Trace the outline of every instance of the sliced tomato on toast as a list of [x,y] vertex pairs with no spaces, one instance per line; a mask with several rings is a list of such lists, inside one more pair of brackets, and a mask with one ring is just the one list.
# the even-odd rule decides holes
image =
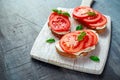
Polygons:
[[101,13],[100,13],[96,11],[95,12],[94,10],[95,14],[94,16],[89,16],[83,19],[83,20],[86,24],[95,23],[100,20],[101,16],[102,17]]
[[75,8],[74,9],[72,14],[74,19],[75,19],[79,22],[87,27],[92,29],[96,29],[96,27],[103,27],[107,22],[107,18],[99,12],[89,7],[84,6],[80,6]]
[[83,31],[76,31],[69,33],[65,35],[61,38],[59,43],[61,47],[65,52],[70,53],[75,53],[85,49],[92,46],[96,45],[98,41],[98,37],[97,37],[96,33],[91,30],[82,30],[87,33],[86,34],[86,35],[83,40],[79,41],[78,40],[78,35]]
[[105,26],[105,25],[107,22],[107,18],[104,16],[103,15],[100,19],[100,21],[99,19],[96,23],[92,23],[88,24],[88,26],[94,29],[96,29],[96,27],[101,27]]

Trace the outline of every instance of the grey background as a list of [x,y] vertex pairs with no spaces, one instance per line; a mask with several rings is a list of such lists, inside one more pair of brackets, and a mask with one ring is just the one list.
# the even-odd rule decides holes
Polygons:
[[120,80],[120,48],[119,50],[120,44],[120,16],[120,4],[119,0],[96,0],[92,7],[97,10],[104,14],[111,16],[112,22],[112,32],[111,43],[108,57],[107,62],[105,66],[104,72],[100,75],[95,75],[79,72],[66,69],[49,64],[39,61],[30,58],[30,51],[35,40],[47,19],[51,11],[51,9],[55,8],[60,7],[72,8],[80,5],[81,1],[82,0],[0,0],[0,80]]

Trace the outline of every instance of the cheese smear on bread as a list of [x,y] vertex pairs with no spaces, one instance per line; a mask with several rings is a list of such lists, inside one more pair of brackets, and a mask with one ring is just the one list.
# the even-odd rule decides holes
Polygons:
[[70,32],[70,30],[66,31],[59,32],[52,30],[50,26],[48,26],[54,33],[62,35],[66,34]]
[[[85,52],[89,52],[95,49],[95,44],[94,46],[86,48],[78,52],[74,53],[73,54],[77,56],[78,56],[82,53]],[[57,41],[55,45],[56,47],[60,52],[64,52],[64,51],[61,47],[59,43],[59,40],[58,43]],[[66,54],[67,54],[67,53],[66,52]]]
[[62,35],[69,33],[70,31],[59,32],[53,31],[54,33]]
[[106,24],[101,27],[96,27],[97,30],[100,30],[105,28],[106,26]]

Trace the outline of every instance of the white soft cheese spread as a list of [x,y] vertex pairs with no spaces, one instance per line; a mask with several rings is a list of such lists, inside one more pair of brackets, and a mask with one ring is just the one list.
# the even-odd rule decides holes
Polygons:
[[78,55],[77,56],[84,52],[89,52],[95,49],[95,45],[90,47],[89,47],[82,50],[78,52],[72,54]]
[[70,31],[58,32],[52,30],[54,33],[62,35],[69,33]]
[[51,27],[48,26],[54,33],[62,35],[66,34],[70,32],[70,30],[68,31],[57,32],[52,30]]
[[97,30],[100,30],[105,28],[106,26],[106,24],[101,27],[96,27]]

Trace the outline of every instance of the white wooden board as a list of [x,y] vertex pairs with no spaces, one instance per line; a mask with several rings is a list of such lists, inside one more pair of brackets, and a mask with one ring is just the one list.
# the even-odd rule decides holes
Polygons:
[[[105,33],[100,35],[99,36],[99,42],[97,46],[96,45],[96,49],[87,56],[85,57],[80,57],[75,59],[67,58],[62,56],[57,53],[55,47],[55,43],[50,44],[45,41],[49,38],[55,38],[57,42],[59,40],[55,37],[54,36],[49,29],[47,24],[48,22],[48,20],[45,24],[39,34],[37,38],[36,39],[31,51],[30,55],[34,58],[38,60],[52,64],[66,68],[74,70],[88,73],[97,74],[101,74],[104,68],[106,61],[108,53],[110,43],[111,31],[111,20],[109,16],[105,16],[107,17],[108,24],[107,22],[107,29]],[[100,58],[100,62],[95,62],[91,61],[89,57],[91,55],[96,55]],[[71,31],[75,31],[75,29],[78,24],[73,18],[69,19],[71,20],[72,28],[71,26]],[[72,13],[72,10],[74,9],[57,8],[60,9],[70,12],[68,13]]]

